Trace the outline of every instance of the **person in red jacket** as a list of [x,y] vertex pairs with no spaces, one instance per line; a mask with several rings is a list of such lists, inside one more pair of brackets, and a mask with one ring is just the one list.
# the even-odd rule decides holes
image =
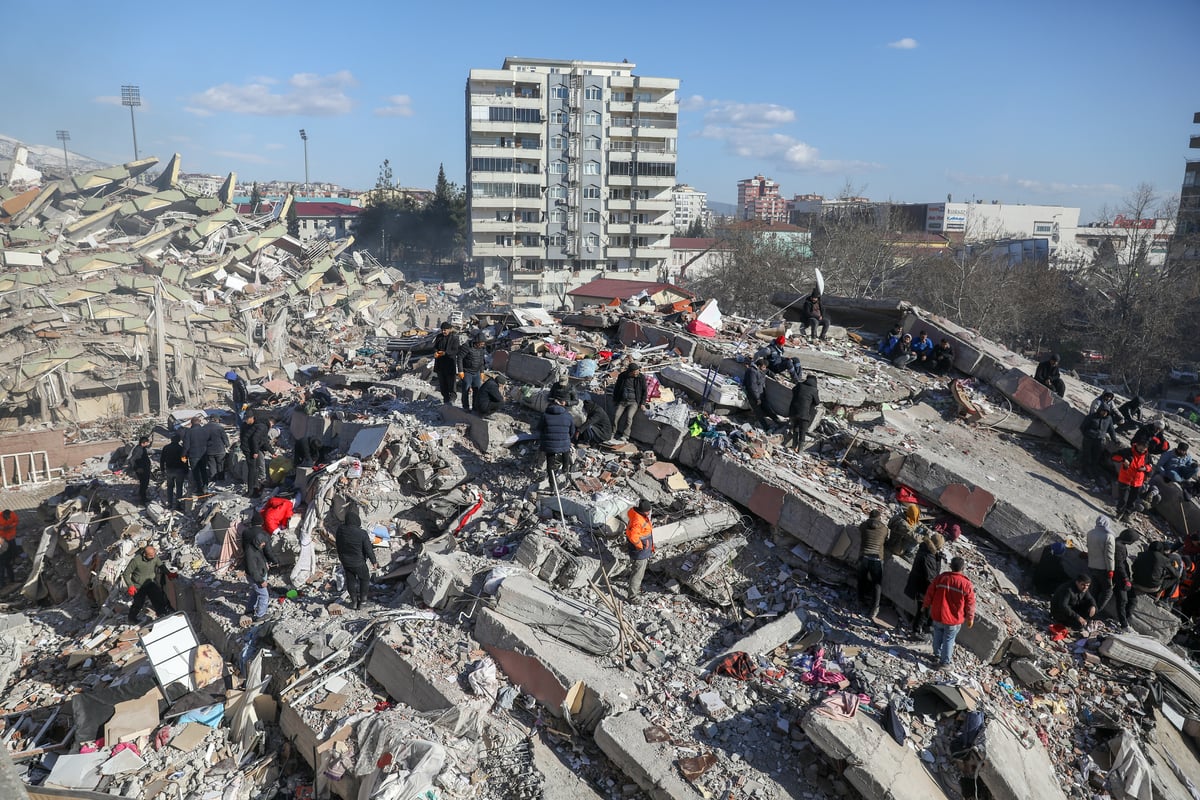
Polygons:
[[18,514],[10,509],[5,509],[0,514],[0,558],[0,587],[15,582],[15,563],[18,553],[17,535],[18,525]]
[[951,665],[957,635],[964,621],[968,628],[973,626],[975,611],[975,592],[972,582],[962,573],[966,562],[960,557],[954,557],[950,564],[950,571],[941,574],[930,584],[925,594],[923,606],[929,610],[932,621],[933,641],[933,657],[943,668]]
[[1123,521],[1128,520],[1140,495],[1146,477],[1153,469],[1147,457],[1147,445],[1135,440],[1130,447],[1118,450],[1111,459],[1119,464],[1117,509],[1118,519]]
[[287,526],[294,512],[294,505],[292,499],[276,496],[269,499],[261,511],[263,522],[263,527],[266,533],[273,534],[279,529]]

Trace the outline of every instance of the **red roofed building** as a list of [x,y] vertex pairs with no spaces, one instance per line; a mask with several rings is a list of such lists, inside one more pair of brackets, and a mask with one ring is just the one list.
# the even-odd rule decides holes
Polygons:
[[[318,201],[297,201],[295,205],[299,227],[299,237],[301,242],[307,242],[314,239],[323,238],[334,240],[341,239],[353,234],[358,215],[362,213],[362,208],[342,203]],[[255,214],[259,215],[268,214],[273,210],[275,201],[262,201]],[[240,204],[237,209],[239,214],[251,215],[252,211],[249,204]]]
[[567,292],[575,309],[598,305],[617,305],[644,292],[656,306],[693,298],[694,294],[682,288],[669,283],[602,278],[594,280],[576,289]]

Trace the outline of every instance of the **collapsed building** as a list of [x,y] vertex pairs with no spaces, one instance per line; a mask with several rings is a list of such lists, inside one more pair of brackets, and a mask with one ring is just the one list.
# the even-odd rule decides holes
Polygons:
[[[1095,391],[1072,380],[1063,399],[1033,381],[1028,360],[909,304],[830,300],[841,325],[820,343],[795,338],[787,353],[818,379],[824,410],[806,450],[783,448],[781,434],[751,424],[739,379],[758,346],[787,330],[792,297],[779,297],[783,322],[714,317],[715,336],[692,334],[680,309],[628,304],[558,313],[446,303],[334,242],[302,250],[276,219],[243,218],[227,208],[233,178],[216,198],[198,198],[172,186],[177,158],[149,185],[137,182],[153,159],[0,199],[5,324],[6,424],[25,438],[39,426],[59,444],[4,497],[22,510],[21,583],[0,623],[1,741],[30,797],[537,797],[1194,798],[1199,783],[1200,673],[1176,640],[1182,619],[1145,596],[1134,606],[1133,633],[1103,630],[1055,641],[1026,574],[1051,543],[1081,545],[1106,501],[1078,483],[1073,466],[1080,419]],[[257,412],[272,420],[271,493],[297,512],[271,536],[280,564],[271,579],[272,613],[261,623],[247,617],[240,545],[254,502],[241,491],[238,448],[224,463],[229,478],[172,513],[158,492],[143,509],[116,453],[136,429],[164,442],[162,425],[204,408],[236,434],[236,420],[220,394],[231,367],[257,383]],[[929,645],[901,636],[915,603],[903,591],[909,563],[897,555],[885,564],[883,617],[867,620],[854,600],[860,522],[872,508],[894,508],[900,488],[963,532],[948,548],[966,560],[980,599],[975,626],[963,629],[953,669],[935,673],[924,657]],[[579,447],[565,486],[545,479],[532,431],[553,386],[611,408],[610,385],[627,357],[654,377],[651,405],[635,417],[631,440]],[[509,376],[506,407],[487,419],[441,401],[430,381],[431,327],[455,314],[487,338],[491,371]],[[956,381],[896,368],[874,356],[863,341],[896,323],[954,342]],[[367,609],[347,605],[331,536],[356,507],[379,561]],[[120,574],[147,542],[161,551],[173,613],[130,626]],[[653,505],[657,548],[641,603],[626,602],[624,514],[643,499]],[[1164,485],[1154,510],[1133,520],[1146,540],[1187,535],[1200,524],[1196,504]],[[768,379],[772,407],[787,408],[791,382]],[[316,440],[321,458],[299,459],[295,443]],[[329,403],[311,404],[312,381],[327,388]]]

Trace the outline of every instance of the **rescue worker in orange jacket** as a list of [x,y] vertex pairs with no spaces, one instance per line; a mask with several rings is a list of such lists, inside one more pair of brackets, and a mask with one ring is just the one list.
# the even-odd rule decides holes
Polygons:
[[0,556],[0,587],[15,582],[15,562],[18,552],[16,539],[18,524],[18,514],[14,511],[7,509],[0,513]]
[[1148,461],[1146,444],[1135,441],[1130,447],[1119,450],[1112,457],[1112,461],[1119,463],[1117,511],[1119,520],[1128,519],[1141,492],[1146,477],[1153,467]]
[[649,560],[656,549],[653,538],[652,524],[650,520],[651,504],[646,500],[641,500],[636,508],[631,508],[627,513],[628,520],[625,530],[628,551],[633,563],[629,579],[628,590],[630,602],[636,602],[641,590],[641,585]]

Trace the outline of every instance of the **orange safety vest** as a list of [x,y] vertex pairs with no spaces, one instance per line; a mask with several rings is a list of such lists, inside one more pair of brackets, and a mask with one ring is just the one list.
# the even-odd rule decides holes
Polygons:
[[652,526],[648,518],[632,507],[628,512],[628,521],[625,529],[625,533],[631,554],[636,559],[648,558],[654,546],[653,541]]
[[10,511],[7,518],[0,514],[0,538],[11,542],[15,539],[17,534],[18,516],[15,512]]
[[[1146,463],[1146,453],[1140,453],[1131,449],[1128,458],[1123,452],[1112,456],[1113,460],[1122,464],[1118,476],[1118,482],[1137,488],[1142,486],[1149,468]],[[1127,458],[1130,462],[1128,466],[1124,466],[1123,461]]]

